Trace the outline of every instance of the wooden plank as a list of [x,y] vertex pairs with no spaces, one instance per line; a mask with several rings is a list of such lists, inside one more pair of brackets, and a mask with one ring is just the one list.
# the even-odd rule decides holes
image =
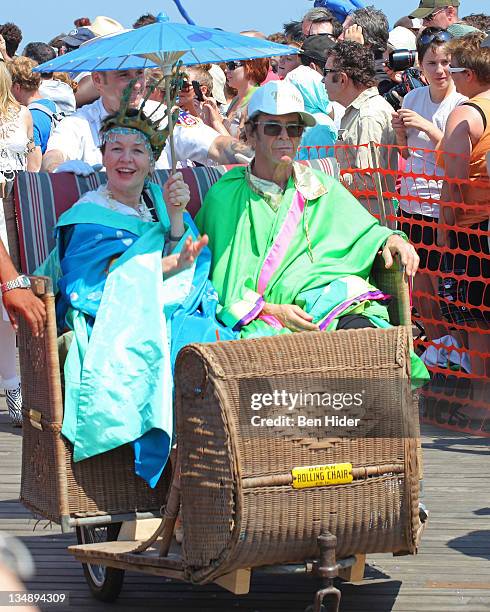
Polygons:
[[364,577],[366,558],[366,554],[355,554],[356,561],[353,565],[344,569],[339,570],[339,577],[348,582],[361,582]]
[[[425,474],[425,498],[430,511],[430,521],[417,556],[393,557],[389,554],[368,555],[364,582],[359,584],[341,583],[342,612],[481,612],[490,611],[490,567],[487,543],[490,515],[488,492],[490,488],[490,475],[486,467],[490,450],[490,440],[424,427],[423,449]],[[301,611],[313,602],[313,594],[320,585],[320,580],[306,577],[273,576],[253,570],[249,594],[239,596],[224,590],[217,584],[196,587],[182,581],[182,571],[167,568],[165,578],[160,567],[153,567],[151,555],[157,555],[157,550],[150,551],[149,564],[134,566],[127,573],[122,593],[116,604],[106,604],[93,600],[85,581],[80,563],[66,548],[77,543],[74,534],[62,534],[59,527],[44,520],[38,522],[18,503],[22,433],[10,428],[3,401],[0,396],[0,530],[13,533],[29,548],[38,573],[26,582],[29,588],[45,591],[65,589],[70,592],[69,612],[131,612],[142,609],[149,611],[165,609],[184,612],[226,612],[236,609],[252,612],[286,612]],[[127,567],[124,562],[111,559],[111,565],[121,563],[120,567]]]
[[154,519],[149,519],[129,521],[123,521],[118,537],[118,541],[133,541],[136,549],[136,540],[140,541],[144,541],[150,538],[155,532],[163,520],[158,518],[152,518]]
[[250,590],[251,574],[251,569],[239,569],[215,579],[214,582],[228,591],[236,595],[243,595],[248,594]]

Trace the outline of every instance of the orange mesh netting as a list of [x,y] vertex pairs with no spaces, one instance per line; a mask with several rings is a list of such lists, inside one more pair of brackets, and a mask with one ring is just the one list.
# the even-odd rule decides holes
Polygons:
[[[443,168],[467,167],[469,159],[431,150],[370,143],[361,146],[336,145],[328,150],[339,162],[342,182],[360,202],[386,226],[403,230],[419,253],[421,265],[413,284],[413,323],[419,334],[414,343],[416,352],[424,357],[433,379],[422,391],[422,419],[443,427],[490,437],[490,331],[490,253],[489,249],[490,183],[488,176],[473,178],[451,178]],[[304,147],[309,157],[317,157],[316,147]],[[437,241],[437,232],[445,242]]]

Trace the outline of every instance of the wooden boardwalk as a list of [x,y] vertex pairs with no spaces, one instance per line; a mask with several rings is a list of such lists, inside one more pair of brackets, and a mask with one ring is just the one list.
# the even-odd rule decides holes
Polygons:
[[[450,612],[456,610],[471,612],[490,611],[490,439],[477,438],[424,427],[423,445],[424,449],[426,500],[432,516],[417,557],[370,556],[364,582],[360,584],[342,584],[342,612]],[[21,430],[10,427],[5,409],[4,398],[0,397],[0,530],[16,535],[29,549],[36,565],[36,574],[26,585],[33,590],[67,590],[70,597],[69,606],[54,606],[41,609],[71,612],[94,612],[156,610],[171,612],[229,612],[237,610],[251,612],[302,612],[310,603],[318,582],[308,578],[285,578],[255,573],[249,596],[237,597],[215,586],[196,588],[180,583],[136,573],[127,573],[121,597],[115,604],[101,604],[92,598],[85,582],[81,567],[66,551],[66,547],[75,541],[73,534],[62,535],[59,528],[42,521],[38,524],[18,502],[21,458]]]

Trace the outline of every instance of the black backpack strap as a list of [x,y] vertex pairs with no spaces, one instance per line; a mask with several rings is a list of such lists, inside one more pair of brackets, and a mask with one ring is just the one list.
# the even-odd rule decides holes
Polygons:
[[483,122],[484,127],[484,131],[486,131],[487,127],[487,118],[483,110],[480,106],[475,103],[471,102],[465,102],[461,105],[469,106],[476,109],[480,114]]

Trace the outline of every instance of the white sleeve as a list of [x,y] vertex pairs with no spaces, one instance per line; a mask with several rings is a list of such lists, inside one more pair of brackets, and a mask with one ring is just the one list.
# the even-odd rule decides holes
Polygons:
[[171,165],[169,161],[171,159],[170,150],[169,140],[167,139],[165,146],[160,156],[156,162],[154,167],[158,170],[163,169],[170,169]]
[[84,127],[83,123],[87,123],[73,116],[69,116],[62,119],[52,132],[47,143],[46,152],[53,150],[60,150],[64,155],[66,160],[79,160],[84,159],[83,135],[84,131]]
[[211,145],[216,138],[220,135],[217,131],[201,122],[191,125],[176,125],[174,131],[174,142],[177,161],[182,161],[189,159],[195,162],[206,164],[208,157],[208,152]]

